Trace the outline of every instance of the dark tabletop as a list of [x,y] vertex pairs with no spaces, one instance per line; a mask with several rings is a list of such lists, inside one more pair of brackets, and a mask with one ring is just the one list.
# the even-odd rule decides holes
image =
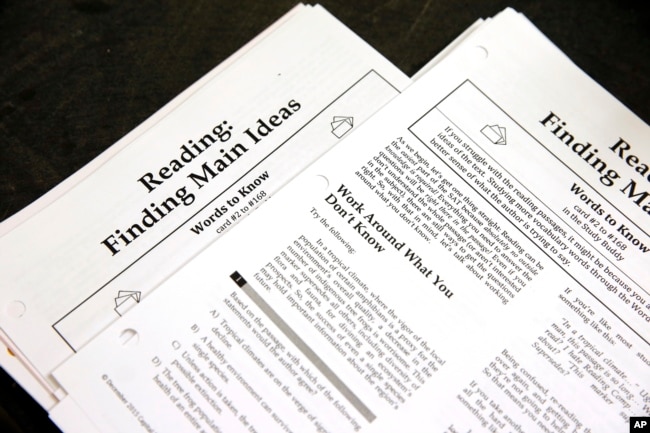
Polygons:
[[[153,1],[79,0],[54,1],[0,0],[0,221],[5,219],[36,199],[100,153],[293,7],[294,0],[264,1],[172,0],[158,3]],[[478,18],[492,16],[509,5],[524,14],[575,63],[646,122],[650,122],[650,19],[641,10],[643,2],[619,0],[564,1],[366,1],[321,1],[324,7],[410,76]],[[44,411],[27,395],[0,369],[0,432],[57,432]]]

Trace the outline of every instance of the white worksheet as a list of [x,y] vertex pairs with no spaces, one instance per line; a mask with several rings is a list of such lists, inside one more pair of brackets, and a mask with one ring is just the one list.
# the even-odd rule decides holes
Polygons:
[[[405,75],[320,6],[297,8],[189,89],[79,173],[25,211],[3,223],[0,241],[0,325],[4,342],[22,363],[19,374],[30,373],[31,378],[20,382],[47,408],[60,397],[49,373],[104,328],[142,300],[172,272],[262,204],[290,178],[348,134],[410,82]],[[2,363],[15,375],[14,362]]]
[[577,68],[524,17],[509,8],[479,28],[409,88],[273,196],[266,205],[191,260],[134,309],[113,324],[53,373],[67,394],[102,431],[293,432],[608,432],[627,431],[631,416],[649,416],[650,338],[649,251],[648,126]]

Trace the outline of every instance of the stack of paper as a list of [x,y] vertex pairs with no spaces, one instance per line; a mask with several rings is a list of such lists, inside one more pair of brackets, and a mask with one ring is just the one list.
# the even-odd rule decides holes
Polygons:
[[46,408],[55,403],[58,386],[49,376],[53,369],[141,299],[172,272],[254,209],[301,169],[341,139],[331,131],[330,123],[339,116],[354,117],[357,125],[409,84],[408,78],[322,8],[300,6],[200,80],[74,176],[28,208],[3,223],[0,244],[2,302],[6,306],[1,321],[7,344],[24,361],[48,392],[38,398]]
[[[650,295],[646,253],[650,250],[648,126],[577,68],[524,17],[510,9],[485,22],[478,22],[424,69],[400,96],[408,81],[385,60],[319,7],[299,7],[223,65],[217,68],[50,196],[2,225],[2,328],[6,342],[23,363],[2,365],[25,378],[24,383],[65,431],[231,432],[279,431],[602,432],[624,431],[650,414]],[[44,248],[34,252],[27,239],[39,239]],[[87,206],[94,196],[102,196],[102,206]]]

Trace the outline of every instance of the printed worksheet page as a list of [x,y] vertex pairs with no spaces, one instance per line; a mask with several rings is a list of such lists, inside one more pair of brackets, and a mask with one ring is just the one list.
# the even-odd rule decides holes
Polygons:
[[410,83],[407,77],[324,9],[316,6],[298,8],[222,67],[218,67],[171,106],[167,106],[127,139],[75,179],[24,213],[4,223],[0,243],[0,304],[0,324],[4,342],[23,364],[11,363],[9,371],[19,364],[36,379],[26,385],[45,407],[55,402],[57,386],[50,376],[51,371],[117,318],[144,299],[152,289],[195,254],[243,219],[293,176],[345,136]]
[[417,82],[286,186],[260,209],[170,277],[148,298],[115,323],[55,372],[55,376],[70,397],[102,431],[293,432],[573,432],[578,433],[627,431],[631,417],[649,416],[650,329],[648,189],[650,128],[583,73],[522,16],[509,8],[475,31]]

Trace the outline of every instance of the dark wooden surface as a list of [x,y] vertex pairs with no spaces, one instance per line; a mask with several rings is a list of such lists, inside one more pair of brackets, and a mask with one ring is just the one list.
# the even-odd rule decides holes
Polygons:
[[[213,1],[171,0],[166,2],[93,0],[41,1],[0,0],[0,221],[26,206],[85,164],[294,6],[294,0],[271,1]],[[542,1],[342,1],[321,1],[322,5],[408,75],[415,72],[477,18],[491,16],[509,5],[522,12],[578,65],[646,122],[650,121],[650,93],[648,76],[650,71],[650,20],[642,8],[643,2],[603,0],[585,2],[552,0]],[[45,414],[4,372],[0,371],[0,432],[57,432]]]

